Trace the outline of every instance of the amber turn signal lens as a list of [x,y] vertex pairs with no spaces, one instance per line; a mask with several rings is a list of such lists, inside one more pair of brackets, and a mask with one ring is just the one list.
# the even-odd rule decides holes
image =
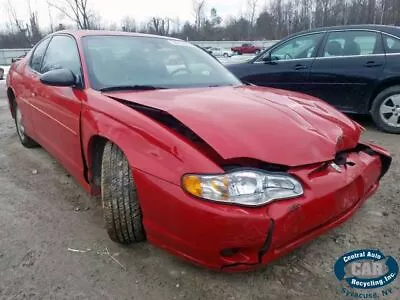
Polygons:
[[202,195],[202,191],[201,182],[198,176],[192,175],[185,175],[182,179],[182,187],[189,193],[195,196],[201,197]]

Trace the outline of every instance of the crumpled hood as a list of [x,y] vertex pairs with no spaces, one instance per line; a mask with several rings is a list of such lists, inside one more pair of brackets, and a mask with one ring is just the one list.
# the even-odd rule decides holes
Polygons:
[[138,92],[115,92],[103,93],[107,96],[128,101],[162,110],[173,116],[197,134],[225,159],[240,158],[251,158],[270,163],[291,166],[298,166],[332,160],[338,151],[354,148],[358,144],[361,128],[353,121],[327,104],[315,98],[299,93],[260,87],[223,87],[219,88],[178,89]]

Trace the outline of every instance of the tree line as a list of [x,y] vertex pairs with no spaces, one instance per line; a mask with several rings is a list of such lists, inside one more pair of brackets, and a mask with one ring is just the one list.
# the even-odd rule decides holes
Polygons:
[[[102,24],[101,18],[88,0],[57,0],[48,2],[48,12],[51,24],[45,28],[39,24],[38,12],[33,9],[30,4],[31,0],[27,0],[28,20],[20,19],[10,0],[7,1],[7,7],[10,20],[6,29],[0,32],[0,48],[19,48],[30,47],[48,33],[71,27],[82,29],[102,29],[149,33],[176,37],[188,40],[261,40],[279,39],[285,36],[299,31],[326,26],[358,24],[373,24],[400,25],[400,0],[271,0],[267,6],[259,8],[260,0],[246,0],[247,11],[236,17],[231,17],[225,20],[219,15],[216,8],[208,7],[207,0],[193,0],[193,12],[194,20],[181,23],[179,18],[163,17],[149,17],[148,21],[139,24],[130,16],[124,17],[120,22],[107,25]],[[71,21],[66,24],[54,24],[55,14]]]

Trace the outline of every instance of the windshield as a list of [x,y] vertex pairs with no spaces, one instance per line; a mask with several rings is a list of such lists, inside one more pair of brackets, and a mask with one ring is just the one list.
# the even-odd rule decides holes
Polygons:
[[154,37],[130,36],[88,36],[83,38],[84,53],[87,64],[90,82],[93,89],[99,90],[112,87],[123,86],[149,86],[165,88],[205,87],[214,86],[241,85],[240,81],[214,58],[206,52],[187,42]]

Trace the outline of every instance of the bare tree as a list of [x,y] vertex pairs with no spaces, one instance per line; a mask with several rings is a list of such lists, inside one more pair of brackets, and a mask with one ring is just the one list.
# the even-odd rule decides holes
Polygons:
[[16,12],[16,11],[11,2],[11,0],[7,0],[7,6],[11,23],[11,28],[13,28],[13,32],[16,28],[16,34],[21,41],[21,43],[25,44],[30,46],[40,40],[42,37],[38,23],[38,17],[37,12],[32,9],[31,5],[30,0],[26,0],[26,4],[28,9],[28,18],[27,22],[20,19]]
[[123,18],[121,25],[123,31],[130,32],[135,32],[137,31],[136,22],[132,17],[127,16]]
[[33,44],[40,40],[42,36],[40,30],[38,23],[38,15],[36,11],[32,10],[31,4],[30,0],[26,0],[29,12],[29,24],[27,27],[29,38],[30,40]]
[[376,23],[376,0],[368,0],[367,18],[367,23]]
[[222,19],[218,14],[216,9],[214,8],[212,8],[210,12],[210,18],[209,23],[213,26],[218,26],[222,23]]
[[15,10],[11,2],[11,0],[8,0],[7,3],[7,7],[10,19],[11,19],[12,25],[16,27],[20,33],[25,31],[25,29]]
[[386,6],[386,2],[385,0],[381,0],[381,13],[380,20],[380,24],[383,24],[385,11]]
[[172,20],[171,21],[172,29],[172,33],[175,35],[181,31],[181,22],[179,18],[180,17],[177,17]]
[[149,23],[149,29],[150,33],[152,33],[160,35],[169,35],[170,29],[170,23],[171,23],[169,18],[167,18],[153,17]]
[[91,29],[93,26],[93,15],[90,10],[88,6],[88,0],[59,0],[58,3],[51,3],[51,5],[62,13],[66,17],[72,21],[74,21],[79,29]]
[[51,5],[49,1],[47,1],[47,6],[49,18],[50,24],[50,31],[53,32],[54,32],[54,25],[52,12],[51,7]]
[[205,18],[205,9],[206,1],[204,0],[193,0],[193,7],[195,18],[195,27],[197,31],[200,31],[201,28],[204,20]]
[[249,21],[252,27],[255,23],[256,9],[257,11],[258,0],[247,0],[247,4],[249,11]]
[[[241,16],[229,18],[223,22],[216,9],[212,8],[206,12],[206,0],[192,0],[194,21],[180,24],[179,19],[172,19],[155,16],[142,23],[136,23],[134,19],[128,16],[122,19],[120,25],[124,31],[139,31],[164,35],[171,35],[188,40],[229,40],[280,39],[288,34],[315,27],[345,24],[379,23],[391,25],[395,24],[400,25],[400,0],[246,0],[247,6],[245,17]],[[30,47],[42,34],[39,27],[40,18],[34,7],[30,7],[31,0],[24,0],[27,6],[17,8],[13,0],[0,0],[5,3],[5,10],[8,11],[10,21],[5,30],[0,30],[0,47]],[[101,19],[89,4],[95,0],[46,0],[48,4],[48,13],[51,21],[53,9],[61,12],[65,17],[75,22],[80,29],[88,29],[103,28]],[[54,18],[54,31],[66,27]],[[22,20],[19,15],[21,9],[25,9],[26,19]],[[257,5],[266,1],[263,9],[257,10]],[[111,28],[117,27],[112,24]]]

